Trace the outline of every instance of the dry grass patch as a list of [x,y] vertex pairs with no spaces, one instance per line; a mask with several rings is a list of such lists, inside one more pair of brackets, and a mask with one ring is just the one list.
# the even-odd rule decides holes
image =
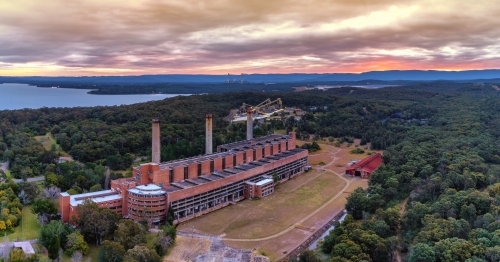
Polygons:
[[225,238],[246,238],[250,239],[266,237],[280,232],[293,225],[328,201],[334,196],[344,187],[346,182],[337,176],[328,172],[313,170],[282,184],[277,186],[275,193],[263,199],[255,200],[246,200],[212,213],[203,216],[180,225],[180,230],[188,231],[193,229],[201,233],[206,233],[216,235],[225,234]]
[[175,245],[170,254],[169,254],[162,260],[165,262],[180,262],[189,261],[199,255],[210,251],[210,246],[212,241],[210,239],[187,237],[178,235],[176,238]]
[[42,144],[45,149],[45,150],[50,151],[53,144],[54,145],[56,146],[56,153],[58,153],[63,156],[68,156],[68,154],[57,144],[55,140],[52,136],[51,133],[47,133],[46,135],[40,136],[35,136],[35,139]]

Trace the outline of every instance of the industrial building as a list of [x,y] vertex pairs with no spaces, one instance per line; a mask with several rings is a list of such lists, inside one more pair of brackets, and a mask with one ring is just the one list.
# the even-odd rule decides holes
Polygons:
[[371,174],[382,164],[382,156],[380,153],[376,153],[355,163],[350,166],[347,167],[346,171],[346,175],[355,176],[359,176],[362,178],[366,178],[366,179],[370,178]]
[[152,162],[144,164],[133,168],[133,177],[119,179],[111,181],[111,189],[102,191],[75,195],[70,195],[64,192],[60,194],[59,208],[63,222],[68,222],[76,213],[76,206],[89,199],[102,207],[110,208],[125,217],[138,221],[145,220],[152,224],[164,222],[168,213],[174,215],[174,223],[179,223],[235,203],[246,198],[264,197],[274,192],[274,178],[280,181],[285,181],[303,172],[307,164],[308,150],[296,148],[296,141],[295,132],[291,132],[287,135],[270,135],[258,138],[253,138],[253,132],[252,109],[247,111],[247,140],[218,146],[216,153],[212,153],[212,115],[206,115],[206,155],[165,162],[160,162],[160,122],[157,118],[152,120]]

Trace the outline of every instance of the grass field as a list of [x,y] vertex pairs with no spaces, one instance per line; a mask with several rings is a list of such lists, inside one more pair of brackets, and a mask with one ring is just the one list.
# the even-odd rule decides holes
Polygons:
[[8,235],[7,235],[10,241],[21,240],[29,240],[38,238],[39,232],[41,227],[37,219],[37,215],[32,213],[30,206],[24,206],[22,212],[22,219],[19,226],[16,227],[14,232]]
[[277,186],[275,193],[263,199],[255,200],[247,200],[240,202],[236,205],[229,206],[218,211],[203,216],[180,225],[181,230],[193,230],[203,233],[218,235],[224,234],[228,238],[257,238],[266,237],[280,232],[293,225],[328,201],[344,187],[346,182],[334,174],[325,171],[313,170]]

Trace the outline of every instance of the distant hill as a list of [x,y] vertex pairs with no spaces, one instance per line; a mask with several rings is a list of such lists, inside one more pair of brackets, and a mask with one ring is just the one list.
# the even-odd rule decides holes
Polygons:
[[[375,71],[360,73],[339,73],[317,74],[259,74],[229,75],[230,81],[235,82],[266,83],[307,82],[325,82],[348,81],[427,81],[446,80],[453,81],[498,79],[500,82],[500,69],[490,69],[488,70],[446,71],[436,71],[410,70],[402,71],[398,70],[384,71]],[[25,83],[30,84],[55,83],[60,82],[77,84],[76,83],[88,84],[94,83],[105,84],[126,84],[149,83],[222,83],[228,81],[228,75],[206,75],[196,74],[192,75],[180,74],[167,74],[165,75],[116,76],[63,77],[41,77],[37,76],[27,77],[0,77],[0,82],[5,83]]]

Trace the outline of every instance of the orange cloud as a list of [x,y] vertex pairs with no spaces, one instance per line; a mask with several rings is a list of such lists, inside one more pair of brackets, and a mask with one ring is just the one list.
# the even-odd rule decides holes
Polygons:
[[375,1],[361,0],[311,0],[306,3],[299,0],[254,1],[234,0],[201,1],[197,0],[87,1],[73,1],[55,0],[47,2],[32,0],[0,1],[0,44],[0,75],[127,75],[131,74],[200,73],[224,74],[228,73],[357,72],[396,69],[443,69],[448,70],[500,68],[500,52],[500,7],[495,0],[482,0],[480,4],[471,0],[458,1],[408,0],[404,1],[388,0]]

